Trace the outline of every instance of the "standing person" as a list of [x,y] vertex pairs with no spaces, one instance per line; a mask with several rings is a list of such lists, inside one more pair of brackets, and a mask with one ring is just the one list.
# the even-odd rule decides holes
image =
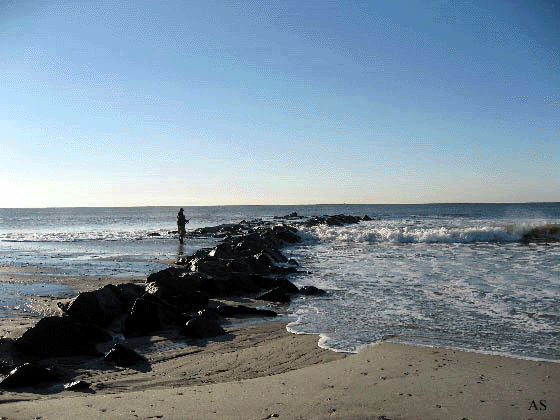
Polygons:
[[185,227],[185,225],[190,221],[185,218],[183,211],[185,210],[181,207],[177,215],[177,222],[179,238],[179,242],[183,244],[183,238],[186,232]]

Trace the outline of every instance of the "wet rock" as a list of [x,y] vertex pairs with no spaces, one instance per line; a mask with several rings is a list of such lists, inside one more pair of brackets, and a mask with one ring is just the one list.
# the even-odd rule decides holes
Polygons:
[[237,250],[233,247],[231,243],[222,242],[212,249],[208,254],[208,256],[217,258],[222,259],[232,259],[240,255]]
[[226,265],[228,261],[214,257],[206,256],[207,257],[196,258],[191,261],[190,268],[191,271],[204,274],[208,276],[215,277],[223,275],[228,272]]
[[125,327],[124,332],[126,336],[140,336],[155,331],[161,330],[175,324],[180,312],[179,308],[174,308],[153,296],[147,296],[145,297],[136,299],[129,316],[125,321]]
[[[198,317],[211,320],[221,324],[226,322],[225,318],[222,315],[215,311],[211,309],[205,309],[198,312],[197,317]],[[185,323],[189,321],[187,319]]]
[[257,297],[257,299],[271,302],[284,303],[290,302],[291,298],[281,287],[277,287]]
[[245,225],[240,223],[241,224],[223,224],[218,226],[208,227],[204,227],[196,229],[192,234],[203,235],[209,235],[217,237],[222,237],[226,235],[230,235],[239,233],[243,231],[243,230],[247,228]]
[[74,391],[85,391],[90,389],[90,384],[87,382],[83,380],[77,380],[79,381],[75,381],[68,383],[64,384],[64,388],[65,390]]
[[184,272],[176,277],[163,277],[155,281],[146,284],[146,292],[151,295],[163,300],[174,306],[178,307],[182,311],[197,311],[206,307],[208,302],[209,296],[205,282],[209,280],[209,276],[201,273],[189,272]]
[[299,290],[302,295],[310,296],[313,295],[322,295],[326,294],[326,291],[322,289],[318,288],[314,286],[305,286],[299,289]]
[[189,275],[190,270],[185,268],[170,267],[148,275],[146,282],[146,291],[152,294],[157,294],[159,297],[164,298],[169,295],[170,296],[180,294],[189,294],[198,289],[201,280],[196,277],[185,278]]
[[229,272],[223,274],[220,276],[212,277],[205,283],[204,288],[211,296],[219,297],[222,296],[238,296],[250,293],[255,293],[261,291],[262,287],[263,277],[259,275],[249,274],[245,272]]
[[297,286],[295,286],[292,282],[285,278],[280,278],[272,281],[271,286],[272,289],[277,287],[281,289],[286,293],[291,294],[298,294],[299,290]]
[[117,285],[117,288],[120,294],[120,298],[123,303],[123,312],[128,312],[132,307],[136,299],[143,296],[146,292],[146,288],[145,285],[138,284],[132,283],[122,283]]
[[120,367],[126,367],[135,365],[140,364],[147,363],[146,359],[133,350],[121,344],[117,343],[110,349],[104,357],[104,361],[110,362]]
[[83,322],[106,326],[112,321],[114,317],[123,312],[124,308],[124,303],[121,297],[121,292],[117,286],[110,284],[94,291],[82,292],[68,304],[59,306],[65,313],[75,319]]
[[325,216],[319,216],[311,218],[307,221],[306,220],[305,226],[311,227],[323,224],[330,226],[341,226],[358,223],[362,219],[358,216],[352,216],[340,214],[341,215]]
[[192,319],[187,322],[181,331],[182,334],[189,337],[198,338],[209,338],[225,334],[225,332],[218,322],[209,319],[197,317]]
[[[12,360],[0,360],[0,375],[6,375],[16,367],[17,367],[17,364]],[[0,339],[1,342],[5,339]]]
[[258,253],[254,256],[255,260],[261,265],[265,265],[263,266],[268,267],[275,265],[279,262],[284,262],[288,260],[284,258],[284,261],[280,261],[273,257],[270,252],[263,251]]
[[6,378],[0,382],[0,387],[5,389],[31,387],[45,383],[59,380],[60,376],[51,369],[45,368],[35,363],[26,363],[19,366],[12,370]]
[[97,351],[95,347],[95,343],[106,341],[110,338],[100,327],[90,324],[82,324],[68,317],[44,317],[35,326],[29,329],[20,337],[15,342],[16,347],[24,354],[46,357],[84,355],[96,355]]
[[301,242],[301,239],[297,233],[297,229],[291,226],[283,224],[274,226],[271,230],[275,237],[286,244],[293,244]]
[[287,261],[287,263],[292,265],[295,266],[299,266],[298,262],[295,259],[291,258]]
[[274,216],[274,219],[299,219],[303,218],[303,216],[299,216],[297,212],[293,212],[289,214],[284,216]]

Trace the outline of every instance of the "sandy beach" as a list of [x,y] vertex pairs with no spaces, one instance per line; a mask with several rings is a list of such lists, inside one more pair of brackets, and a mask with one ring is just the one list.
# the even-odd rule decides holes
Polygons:
[[[174,330],[166,330],[151,336],[127,339],[125,343],[149,360],[149,365],[136,368],[118,368],[99,359],[71,357],[52,360],[62,370],[91,384],[86,391],[64,391],[61,384],[18,392],[3,390],[0,396],[0,414],[2,419],[18,420],[31,419],[59,420],[80,418],[95,419],[424,419],[560,419],[560,363],[533,361],[440,348],[418,347],[387,342],[366,349],[357,354],[336,353],[318,347],[318,335],[295,335],[287,332],[285,322],[269,321],[248,318],[228,325],[225,336],[204,340],[185,339]],[[16,338],[39,319],[30,316],[0,320],[2,338]],[[61,279],[75,290],[86,290],[97,281],[74,279]],[[50,313],[56,312],[56,299],[40,298],[38,303]],[[112,343],[104,343],[98,350],[106,351]]]

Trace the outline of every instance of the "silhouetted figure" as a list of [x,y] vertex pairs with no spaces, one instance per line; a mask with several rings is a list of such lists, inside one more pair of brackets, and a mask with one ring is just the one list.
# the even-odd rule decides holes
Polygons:
[[183,238],[186,233],[185,226],[185,225],[190,221],[185,218],[183,211],[185,210],[181,207],[177,215],[177,222],[179,238],[179,241],[182,245],[183,241]]

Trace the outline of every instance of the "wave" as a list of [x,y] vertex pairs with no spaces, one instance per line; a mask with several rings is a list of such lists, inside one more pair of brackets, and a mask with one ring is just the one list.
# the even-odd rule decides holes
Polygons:
[[497,226],[453,227],[436,227],[380,226],[367,222],[356,225],[339,228],[322,225],[302,230],[301,235],[304,240],[333,242],[378,243],[479,243],[514,242],[526,243],[535,242],[555,242],[560,241],[560,225],[554,224],[547,224],[533,225],[529,224]]
[[173,232],[163,231],[148,231],[144,230],[138,231],[122,231],[101,230],[97,231],[81,231],[59,232],[14,232],[0,233],[0,242],[74,242],[97,241],[130,241],[147,239],[168,238],[172,236]]

